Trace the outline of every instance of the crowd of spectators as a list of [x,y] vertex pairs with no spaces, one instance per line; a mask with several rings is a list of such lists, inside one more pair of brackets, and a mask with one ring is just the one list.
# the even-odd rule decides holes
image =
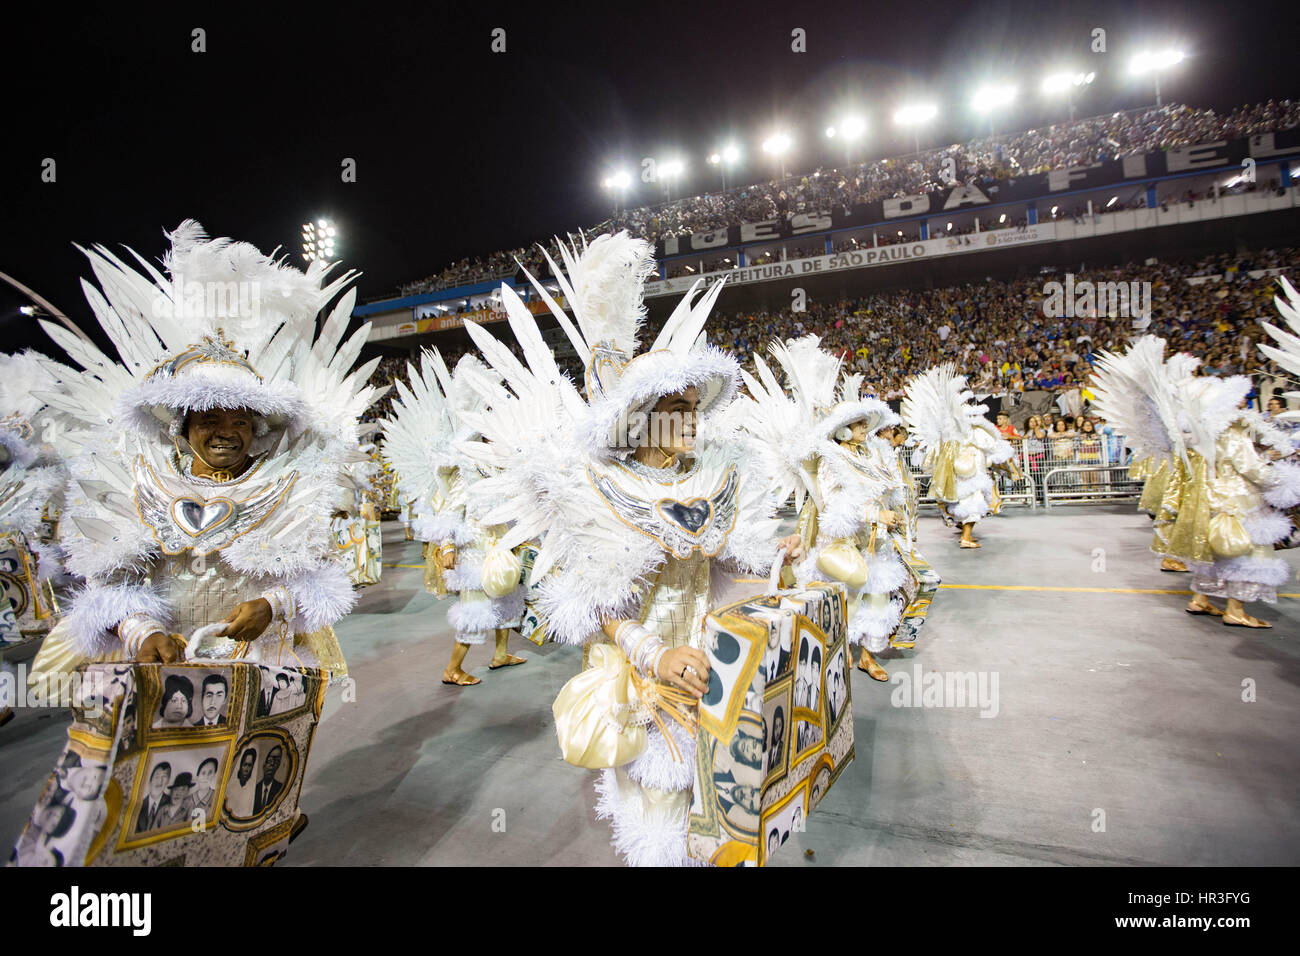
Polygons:
[[[688,234],[806,213],[823,213],[877,200],[933,192],[955,183],[972,184],[995,192],[1000,181],[1031,174],[1113,160],[1121,156],[1293,128],[1300,125],[1300,102],[1287,99],[1241,106],[1226,115],[1176,104],[1071,121],[1040,129],[998,135],[900,157],[875,160],[841,168],[819,168],[809,173],[652,206],[628,209],[589,230],[596,233],[620,227],[651,241],[670,235]],[[431,276],[400,286],[404,296],[516,276],[518,259],[538,275],[542,259],[534,247],[495,252],[484,258],[462,259]],[[1128,199],[1125,204],[1140,207],[1144,199]]]
[[[710,342],[739,356],[746,364],[773,339],[815,334],[853,370],[862,372],[873,394],[887,400],[900,399],[907,379],[934,365],[951,360],[969,377],[975,393],[999,399],[1002,408],[1016,408],[1028,393],[1052,392],[1052,406],[1062,416],[1079,417],[1087,407],[1087,377],[1100,350],[1121,349],[1135,336],[1150,333],[1166,338],[1169,349],[1199,356],[1205,374],[1254,376],[1261,404],[1283,387],[1278,369],[1255,348],[1268,340],[1259,321],[1275,321],[1276,279],[1267,273],[1252,279],[1250,271],[1277,269],[1294,276],[1300,263],[1300,250],[1289,247],[1247,252],[1225,252],[1186,261],[1132,263],[1109,269],[1080,271],[1074,281],[1150,283],[1149,316],[1083,314],[1065,318],[1044,315],[1045,283],[1065,280],[1061,274],[1047,274],[930,289],[905,289],[827,301],[808,300],[806,311],[778,310],[715,311],[707,331]],[[385,359],[372,380],[381,385],[404,373],[405,359]],[[572,358],[560,362],[575,381],[581,381],[581,370]],[[466,349],[462,347],[442,352],[451,368]],[[367,418],[383,417],[392,398],[386,398]],[[651,320],[642,338],[652,339],[662,321]],[[1016,414],[1018,428],[1027,424],[1022,414]]]

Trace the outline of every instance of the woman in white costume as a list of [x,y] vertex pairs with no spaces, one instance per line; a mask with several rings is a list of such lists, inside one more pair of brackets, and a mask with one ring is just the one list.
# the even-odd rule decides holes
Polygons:
[[408,369],[409,388],[399,381],[392,419],[384,422],[386,456],[400,476],[401,496],[412,503],[414,533],[425,545],[425,588],[440,597],[456,591],[459,599],[447,614],[456,636],[442,683],[468,687],[482,682],[462,667],[469,650],[493,637],[496,648],[489,669],[524,664],[527,659],[509,654],[507,645],[510,629],[518,627],[525,607],[519,560],[511,553],[495,548],[507,526],[479,521],[485,502],[468,494],[470,486],[482,477],[482,471],[456,445],[479,437],[463,416],[482,407],[482,400],[466,381],[475,373],[484,381],[500,382],[475,356],[465,355],[453,374],[449,373],[438,350],[425,350],[418,367],[412,363]]
[[930,493],[938,502],[945,521],[961,526],[960,548],[976,549],[982,545],[973,537],[976,524],[991,511],[995,513],[1000,509],[1000,500],[989,473],[990,466],[1002,466],[1014,477],[1018,477],[1012,446],[998,434],[995,426],[983,416],[988,407],[976,404],[964,376],[958,375],[953,363],[945,363],[915,377],[907,384],[901,410],[903,423],[916,441],[923,456],[922,467],[931,477]]

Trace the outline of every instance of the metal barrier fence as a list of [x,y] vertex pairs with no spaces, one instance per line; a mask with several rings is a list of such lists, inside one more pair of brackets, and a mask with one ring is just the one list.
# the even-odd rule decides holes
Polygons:
[[[1094,435],[1062,435],[1045,439],[1027,438],[1012,441],[1023,477],[1015,481],[997,469],[991,474],[1004,503],[1019,503],[1035,509],[1040,502],[1046,509],[1058,504],[1120,499],[1135,499],[1141,494],[1142,482],[1128,477],[1129,455],[1122,436],[1100,433]],[[934,504],[936,500],[928,494],[928,477],[911,465],[911,449],[905,449],[902,456],[904,466],[909,468],[916,483],[921,504]]]

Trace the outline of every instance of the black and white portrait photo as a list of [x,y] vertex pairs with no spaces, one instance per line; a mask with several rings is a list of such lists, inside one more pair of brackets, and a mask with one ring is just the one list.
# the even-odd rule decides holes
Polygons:
[[276,734],[265,733],[247,738],[237,749],[234,756],[236,762],[225,792],[225,811],[234,819],[252,819],[274,810],[282,798],[291,782],[295,764],[295,757],[282,737]]
[[194,820],[201,819],[205,825],[216,822],[212,809],[216,801],[216,791],[219,785],[222,763],[230,746],[228,740],[191,746],[151,749],[141,762],[147,761],[142,785],[128,819],[128,839],[155,832],[188,829]]
[[845,650],[842,645],[832,656],[826,674],[826,697],[828,726],[834,726],[847,699],[848,694],[845,667]]
[[167,729],[192,726],[195,710],[195,688],[192,676],[185,673],[164,671],[161,697],[151,725],[155,729]]
[[224,673],[213,673],[201,678],[199,700],[193,720],[194,726],[205,726],[214,727],[225,726],[228,721],[227,713],[229,692],[229,681]]

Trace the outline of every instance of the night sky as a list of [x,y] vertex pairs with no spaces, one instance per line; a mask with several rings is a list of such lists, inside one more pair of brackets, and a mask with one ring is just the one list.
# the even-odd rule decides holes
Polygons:
[[[730,137],[745,153],[728,184],[759,181],[775,172],[758,141],[779,123],[797,139],[791,171],[843,161],[822,133],[846,108],[858,109],[870,124],[860,160],[911,151],[911,133],[892,127],[892,110],[911,94],[938,102],[941,116],[921,141],[925,148],[986,133],[986,121],[970,112],[968,96],[981,81],[1005,78],[1020,83],[1020,99],[998,127],[1017,130],[1065,119],[1065,103],[1044,100],[1036,90],[1049,65],[1070,65],[1099,74],[1078,105],[1080,117],[1154,102],[1152,84],[1127,77],[1126,59],[1141,48],[1175,45],[1190,55],[1163,83],[1164,98],[1224,111],[1244,102],[1300,95],[1290,6],[1258,3],[1016,3],[604,4],[587,13],[563,4],[433,6],[390,10],[379,4],[255,5],[245,14],[214,5],[209,13],[125,6],[67,13],[54,4],[28,5],[0,37],[7,91],[0,202],[0,270],[32,286],[90,332],[95,324],[77,282],[89,269],[71,242],[128,244],[155,261],[163,251],[162,229],[196,217],[212,232],[298,253],[300,223],[328,215],[340,224],[344,262],[361,270],[360,300],[378,298],[461,257],[516,246],[602,220],[613,205],[599,181],[617,167],[637,174],[641,158],[682,154],[688,169],[677,195],[718,188],[717,172],[703,158]],[[4,351],[51,344],[18,308],[26,299],[0,284]],[[637,186],[631,205],[662,199],[652,186]],[[344,157],[357,160],[357,183],[339,181]],[[1089,51],[1094,27],[1106,29],[1106,54]],[[207,53],[191,53],[191,30],[205,28]],[[791,52],[791,30],[807,30],[807,53]],[[491,53],[491,30],[506,30],[506,53]],[[57,182],[40,181],[45,157],[57,162]]]

